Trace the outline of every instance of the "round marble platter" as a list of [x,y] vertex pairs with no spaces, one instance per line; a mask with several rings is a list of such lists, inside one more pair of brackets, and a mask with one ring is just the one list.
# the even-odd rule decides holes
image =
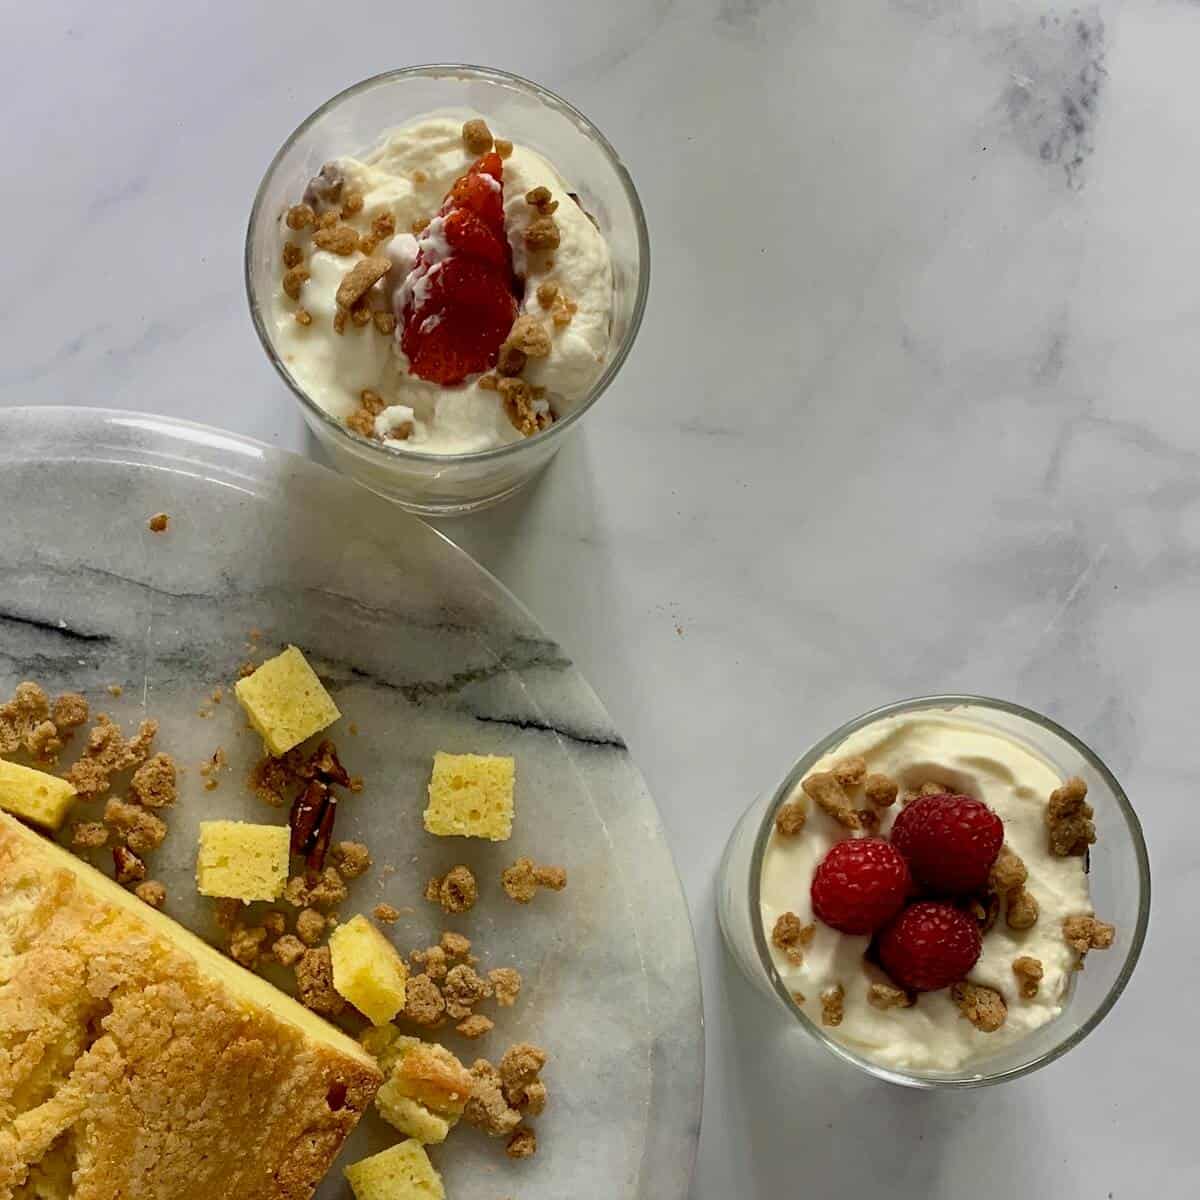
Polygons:
[[[332,731],[347,767],[366,787],[340,807],[336,837],[367,841],[376,861],[340,908],[342,919],[386,901],[405,913],[389,934],[406,954],[450,927],[471,936],[482,969],[513,964],[524,974],[525,988],[515,1008],[484,1007],[498,1027],[480,1042],[438,1033],[461,1058],[498,1057],[512,1041],[532,1040],[550,1051],[548,1108],[535,1122],[540,1148],[532,1161],[508,1161],[502,1144],[464,1126],[431,1153],[454,1200],[562,1200],[684,1200],[698,1140],[703,1070],[702,1016],[697,961],[687,910],[654,803],[602,705],[561,649],[493,578],[440,535],[349,481],[304,459],[202,426],[133,413],[65,408],[0,410],[0,691],[31,677],[51,691],[75,688],[129,729],[146,714],[160,721],[159,742],[185,769],[167,840],[150,867],[168,888],[167,911],[214,943],[219,938],[211,906],[193,887],[197,824],[212,817],[283,823],[287,815],[253,798],[244,781],[261,748],[229,693],[241,664],[294,642],[310,657],[344,714]],[[436,749],[516,756],[517,816],[512,840],[499,845],[427,836],[420,821],[432,757]],[[569,869],[569,887],[518,907],[501,892],[499,872],[521,854]],[[422,898],[425,882],[458,862],[466,862],[480,879],[480,901],[466,917],[447,917]],[[366,1116],[317,1195],[323,1200],[347,1196],[340,1168],[398,1138],[373,1112]],[[220,747],[229,762],[207,791],[200,769]],[[171,517],[167,533],[150,533],[147,518],[162,511]]]

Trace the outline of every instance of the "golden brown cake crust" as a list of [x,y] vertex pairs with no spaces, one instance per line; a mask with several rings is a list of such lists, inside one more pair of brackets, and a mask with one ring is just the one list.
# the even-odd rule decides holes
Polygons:
[[0,1200],[25,1195],[28,1177],[75,1171],[71,1200],[308,1200],[381,1081],[369,1062],[303,1025],[290,1023],[291,1002],[280,995],[275,1012],[249,1000],[166,934],[159,913],[128,911],[61,860],[55,848],[6,817],[0,816],[0,1013]]

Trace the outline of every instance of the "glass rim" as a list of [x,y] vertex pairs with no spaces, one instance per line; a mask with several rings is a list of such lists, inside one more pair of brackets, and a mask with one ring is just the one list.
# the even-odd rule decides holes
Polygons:
[[[448,62],[413,65],[375,74],[345,88],[316,108],[291,132],[270,161],[256,191],[247,226],[243,259],[244,282],[253,325],[266,355],[295,398],[336,437],[342,438],[356,451],[392,462],[416,461],[437,464],[464,463],[478,464],[499,461],[561,436],[586,414],[611,384],[630,353],[642,323],[649,295],[650,271],[649,233],[644,210],[631,176],[611,142],[577,107],[544,86],[517,74],[486,66]],[[255,294],[252,269],[252,239],[266,200],[266,191],[282,159],[314,124],[345,101],[360,94],[405,78],[435,78],[450,75],[493,83],[527,93],[573,120],[601,149],[623,189],[634,215],[639,261],[638,281],[630,323],[621,342],[613,351],[601,375],[573,410],[536,435],[484,450],[452,455],[394,448],[355,435],[317,403],[301,387],[277,353],[266,326],[263,307]]]
[[[750,863],[749,894],[755,950],[771,985],[804,1030],[839,1058],[879,1078],[908,1087],[927,1090],[975,1088],[1020,1078],[1060,1058],[1093,1031],[1111,1010],[1126,987],[1141,954],[1148,928],[1151,888],[1149,859],[1141,824],[1125,792],[1109,768],[1086,743],[1051,718],[1011,701],[973,694],[921,695],[876,707],[848,721],[810,747],[794,764],[773,792],[755,839]],[[1063,740],[1080,754],[1111,790],[1133,842],[1139,889],[1137,918],[1119,972],[1104,998],[1087,1020],[1045,1052],[1018,1066],[988,1072],[985,1059],[980,1072],[969,1077],[948,1077],[888,1067],[869,1059],[830,1037],[795,1004],[772,959],[761,917],[761,878],[763,861],[777,810],[816,762],[857,731],[881,719],[909,712],[967,706],[996,710],[1029,721]]]

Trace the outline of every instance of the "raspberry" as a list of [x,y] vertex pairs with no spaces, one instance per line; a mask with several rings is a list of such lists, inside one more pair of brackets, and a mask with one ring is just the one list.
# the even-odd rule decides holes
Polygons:
[[962,980],[974,966],[982,950],[982,940],[975,921],[947,903],[922,901],[910,905],[878,938],[878,953],[881,964],[896,983],[905,988],[917,991],[937,990]]
[[814,873],[811,889],[814,914],[829,926],[847,934],[868,934],[883,926],[899,912],[911,889],[910,873],[903,857],[890,843],[880,837],[839,841],[831,848]]
[[890,834],[891,840],[907,860],[913,877],[922,888],[937,894],[959,895],[986,888],[990,869],[996,860],[1004,840],[1004,828],[1001,819],[983,803],[967,796],[942,794],[918,797],[896,816]]
[[451,257],[431,273],[428,294],[422,305],[407,312],[400,346],[409,359],[411,374],[444,385],[459,383],[469,375],[488,370],[497,360],[499,348],[516,318],[517,306],[503,273],[475,259]]

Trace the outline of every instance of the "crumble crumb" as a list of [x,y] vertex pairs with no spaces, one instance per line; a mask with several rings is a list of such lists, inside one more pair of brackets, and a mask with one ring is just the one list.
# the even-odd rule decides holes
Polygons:
[[527,248],[531,250],[552,250],[558,248],[560,244],[560,233],[556,222],[551,215],[539,215],[532,220],[524,231],[523,240]]
[[11,754],[23,746],[32,753],[34,745],[35,730],[50,717],[50,704],[46,692],[36,683],[25,681],[18,684],[11,700],[0,706],[0,754]]
[[488,978],[494,989],[496,1001],[499,1007],[512,1007],[518,998],[522,987],[522,977],[516,969],[509,967],[494,968],[488,972]]
[[364,204],[364,198],[362,192],[349,192],[344,195],[341,211],[342,218],[345,219],[356,215],[362,211]]
[[494,139],[489,127],[484,120],[477,118],[468,121],[463,125],[461,133],[463,141],[468,152],[476,157],[483,155],[492,149]]
[[449,958],[465,960],[470,955],[471,945],[470,940],[460,933],[449,931],[444,931],[441,936],[439,946]]
[[1064,918],[1063,923],[1064,938],[1079,956],[1080,969],[1089,950],[1111,948],[1115,939],[1115,927],[1111,924],[1100,921],[1093,915],[1081,915]]
[[578,304],[561,292],[554,303],[552,311],[552,324],[558,328],[563,328],[569,325],[578,309]]
[[456,1027],[457,1032],[470,1040],[476,1040],[486,1035],[494,1029],[494,1022],[489,1018],[481,1014],[473,1014],[460,1022]]
[[135,895],[145,903],[154,908],[160,910],[164,907],[167,895],[165,886],[161,882],[153,880],[147,880],[138,884],[134,889]]
[[549,356],[552,346],[549,333],[538,319],[528,314],[523,314],[516,319],[504,344],[517,348],[530,358],[544,358]]
[[1038,994],[1039,986],[1044,974],[1043,965],[1039,959],[1029,956],[1020,956],[1013,961],[1012,969],[1019,982],[1020,993],[1023,998],[1032,999]]
[[445,979],[448,970],[447,953],[439,946],[430,946],[423,950],[414,950],[409,957],[415,968],[421,969],[432,980],[439,983]]
[[446,1009],[446,1005],[441,993],[431,978],[426,974],[415,974],[407,980],[405,1007],[403,1011],[404,1018],[415,1024],[429,1028],[435,1027],[441,1023]]
[[549,1057],[544,1050],[530,1043],[521,1042],[513,1045],[505,1052],[498,1066],[501,1087],[505,1098],[513,1108],[521,1108],[527,1103],[527,1091],[531,1085],[540,1083],[540,1073]]
[[461,1020],[470,1015],[474,1007],[482,1001],[491,997],[493,993],[492,985],[477,974],[473,967],[467,964],[458,964],[449,970],[441,989],[445,1003],[447,1015],[454,1020]]
[[145,879],[146,873],[145,865],[141,858],[123,845],[117,845],[112,850],[116,878],[117,882],[123,884],[138,882]]
[[384,411],[387,406],[386,402],[380,394],[369,388],[363,388],[360,393],[360,402],[370,415],[377,416]]
[[351,226],[336,224],[330,227],[318,229],[314,236],[314,241],[318,248],[339,256],[349,256],[358,249],[358,234]]
[[65,730],[71,730],[86,723],[89,716],[89,708],[87,700],[81,694],[73,692],[65,692],[54,699],[52,710],[52,719],[60,733]]
[[373,319],[375,327],[381,334],[390,335],[395,332],[397,322],[394,314],[389,312],[377,311],[373,315]]
[[820,772],[809,776],[802,781],[802,789],[820,808],[846,829],[856,830],[861,827],[858,815],[833,772]]
[[506,343],[500,347],[496,368],[499,375],[509,377],[515,377],[523,371],[527,362],[527,356],[524,351],[515,346]]
[[793,991],[791,994],[793,1001],[797,1004],[803,1006],[806,1002],[806,996],[802,993],[798,991]]
[[295,321],[302,326],[306,327],[311,325],[313,319],[311,313],[306,309],[302,308],[298,308],[294,314]]
[[71,842],[73,846],[86,849],[94,849],[102,847],[108,843],[109,831],[102,822],[78,822],[73,825],[71,833]]
[[46,720],[39,723],[31,730],[26,742],[29,751],[37,759],[44,762],[48,762],[56,760],[58,753],[63,747],[63,742],[58,736],[57,728],[52,721]]
[[550,201],[552,197],[550,190],[544,186],[538,186],[526,193],[525,200],[528,205],[535,208],[539,208],[544,204]]
[[281,912],[272,910],[266,913],[263,918],[262,925],[272,939],[276,939],[282,936],[286,930],[286,916]]
[[173,758],[165,753],[157,753],[135,771],[130,783],[130,794],[136,801],[149,808],[161,808],[170,806],[175,802],[177,794],[177,773]]
[[[352,309],[369,290],[390,270],[391,262],[388,258],[380,256],[361,259],[344,276],[337,289],[335,299],[338,306],[347,309]],[[368,309],[363,325],[371,320],[370,314]]]
[[804,925],[793,912],[788,911],[780,915],[774,925],[772,933],[772,943],[785,952],[792,965],[799,966],[803,959],[801,947],[810,945],[815,934],[815,924]]
[[83,800],[95,799],[109,790],[111,775],[142,764],[149,755],[158,727],[154,720],[142,720],[137,735],[127,741],[122,735],[118,726],[105,714],[100,714],[89,733],[87,745],[83,755],[64,776]]
[[994,926],[999,916],[1000,906],[1000,897],[998,893],[989,890],[978,895],[968,897],[960,903],[960,907],[979,924],[981,935],[990,931]]
[[868,988],[867,997],[868,1003],[874,1008],[885,1011],[894,1008],[904,1008],[911,1007],[915,1001],[914,997],[903,989],[889,984],[881,983],[872,983]]
[[513,144],[510,140],[497,138],[494,142],[494,149],[501,159],[506,159],[511,156],[513,149]]
[[[285,272],[282,278],[282,289],[287,296],[294,301],[298,301],[303,287],[310,277],[310,270],[301,264]],[[155,517],[152,521],[151,527],[156,532],[160,532],[166,529],[165,522],[159,529],[155,529],[153,522]]]
[[856,810],[859,819],[860,827],[864,832],[870,835],[878,834],[881,824],[881,817],[877,809],[870,807]]
[[352,321],[355,326],[361,328],[366,326],[371,323],[372,313],[368,302],[364,299],[359,299],[350,309],[350,316]]
[[822,1013],[821,1019],[822,1024],[833,1027],[841,1024],[844,1016],[844,1001],[845,993],[844,988],[840,983],[832,988],[822,992],[820,998]]
[[1039,915],[1039,906],[1035,897],[1025,887],[1018,887],[1009,894],[1006,921],[1009,928],[1016,930],[1027,930],[1035,924]]
[[314,224],[316,218],[313,208],[306,203],[302,203],[291,207],[288,211],[286,217],[286,223],[289,228],[295,231],[300,231]]
[[331,955],[328,945],[315,949],[308,949],[295,964],[298,997],[305,1006],[322,1015],[335,1016],[344,1011],[346,1003],[334,988]]
[[533,388],[523,380],[503,377],[498,379],[497,386],[506,414],[513,425],[523,436],[531,436],[552,424],[552,417],[547,407],[540,409],[535,403],[536,396]]
[[121,834],[129,848],[136,854],[141,855],[157,849],[165,839],[168,827],[161,819],[140,806],[112,797],[107,801],[102,820]]
[[503,1093],[500,1074],[494,1065],[485,1059],[478,1059],[471,1067],[473,1087],[463,1113],[463,1121],[493,1137],[508,1136],[521,1124],[521,1114],[510,1106]]
[[308,904],[308,887],[304,876],[292,876],[286,883],[281,898],[292,907],[302,908]]
[[478,895],[477,883],[469,868],[463,865],[456,865],[444,877],[431,879],[426,887],[425,898],[431,902],[438,903],[447,914],[460,914],[468,911],[475,905]]
[[564,868],[555,866],[544,866],[536,864],[530,858],[522,857],[502,872],[501,881],[503,889],[508,896],[517,903],[526,904],[531,902],[539,887],[561,892],[566,886],[566,873]]
[[394,236],[396,231],[395,217],[391,212],[378,214],[372,221],[371,228],[372,235],[381,242]]
[[229,951],[231,957],[245,967],[252,969],[257,965],[263,944],[267,937],[267,930],[261,926],[246,926],[238,924],[231,933]]
[[537,1143],[535,1131],[525,1125],[517,1129],[507,1141],[505,1152],[508,1157],[514,1159],[522,1159],[531,1157],[536,1153]]
[[775,824],[778,834],[785,837],[793,837],[800,833],[806,824],[808,813],[808,801],[804,795],[799,795],[782,805],[776,815]]
[[345,422],[348,428],[366,438],[373,438],[375,430],[374,419],[364,409],[359,409],[349,415]]
[[331,908],[344,901],[348,897],[348,892],[342,879],[336,868],[331,866],[325,868],[316,882],[308,884],[307,893],[308,904],[321,908]]
[[287,793],[293,781],[293,776],[283,761],[267,756],[257,762],[251,771],[247,781],[248,787],[258,799],[272,807],[281,807],[287,803]]
[[289,269],[299,265],[303,260],[303,252],[299,245],[289,241],[284,244],[282,252],[282,261],[285,269]]
[[307,946],[312,947],[318,944],[325,931],[327,922],[325,916],[313,908],[305,908],[299,914],[296,921],[296,933],[299,939]]
[[843,788],[855,788],[865,780],[867,773],[867,765],[865,759],[860,756],[851,756],[837,761],[833,764],[832,773]]
[[240,919],[240,915],[244,907],[240,901],[230,898],[219,898],[214,905],[214,917],[218,927],[227,932],[232,931]]
[[372,912],[374,919],[383,924],[391,925],[396,923],[400,920],[401,914],[399,910],[390,904],[385,903],[381,903],[376,905]]
[[899,787],[897,783],[886,775],[879,773],[874,773],[867,776],[864,782],[864,792],[867,799],[873,804],[881,808],[890,806],[895,803],[899,793]]
[[539,305],[544,309],[551,309],[559,295],[559,285],[553,281],[544,281],[537,286],[536,294]]
[[318,230],[325,230],[330,229],[338,224],[339,216],[336,211],[330,209],[319,216],[316,221],[315,225]]
[[347,322],[347,314],[346,310],[338,308],[335,312],[332,321],[332,325],[334,330],[339,336],[344,334]]
[[292,967],[301,959],[306,952],[306,948],[299,938],[291,934],[285,934],[274,942],[272,946],[272,953],[277,962],[286,967]]
[[499,381],[496,374],[489,372],[479,376],[478,385],[481,390],[496,391],[498,388]]
[[989,888],[1000,894],[1007,894],[1023,886],[1027,882],[1028,872],[1023,861],[1006,843],[1001,848],[998,856],[989,873]]
[[343,841],[335,844],[332,849],[333,862],[344,879],[356,879],[363,875],[372,865],[372,860],[367,846],[363,843],[348,841]]
[[1006,1021],[1007,1007],[1000,993],[993,988],[964,981],[954,985],[951,989],[951,997],[963,1016],[982,1032],[989,1033],[998,1030]]
[[1096,840],[1093,807],[1086,803],[1087,785],[1081,778],[1071,777],[1059,788],[1052,792],[1048,802],[1046,814],[1050,852],[1057,857],[1082,856]]

